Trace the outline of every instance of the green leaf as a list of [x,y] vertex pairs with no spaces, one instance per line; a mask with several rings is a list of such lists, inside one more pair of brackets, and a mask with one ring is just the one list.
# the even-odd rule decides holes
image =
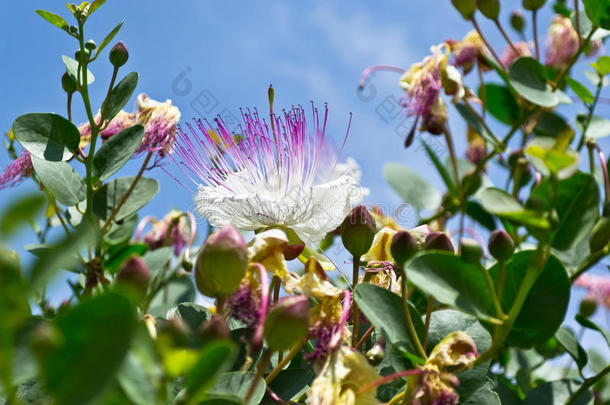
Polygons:
[[[169,282],[166,291],[160,291],[155,297],[151,303],[150,308],[165,306],[174,307],[181,303],[193,302],[196,296],[196,292],[192,280],[189,276],[174,276]],[[167,294],[167,298],[166,300],[165,294]]]
[[80,140],[80,134],[77,128],[69,121],[59,115],[47,113],[30,113],[18,117],[13,124],[12,129],[15,137],[25,149],[29,151],[33,156],[50,161],[65,161],[70,159],[78,148]]
[[[67,73],[76,81],[78,82],[78,78],[82,75],[79,75],[79,63],[71,57],[62,54],[62,60],[66,68]],[[91,71],[87,70],[87,83],[88,85],[94,82],[95,78]],[[82,77],[81,80],[82,82]]]
[[[375,327],[377,331],[381,331],[391,344],[403,352],[418,356],[416,348],[410,337],[405,320],[405,313],[402,306],[402,298],[386,289],[385,289],[372,284],[364,283],[357,285],[354,295],[354,298],[360,310]],[[421,321],[421,316],[414,307],[410,305],[411,316],[420,341],[423,341],[424,331],[424,327]]]
[[509,76],[509,80],[514,89],[523,97],[530,102],[543,107],[555,107],[559,102],[557,96],[552,90],[551,86],[547,82],[547,78],[546,69],[536,59],[529,57],[521,57],[510,65]]
[[[540,275],[532,287],[514,324],[508,337],[508,341],[512,344],[521,347],[529,347],[536,343],[544,342],[553,336],[562,323],[565,316],[570,295],[570,281],[566,270],[562,263],[554,255],[550,255]],[[529,266],[530,261],[535,251],[530,250],[516,253],[505,265],[505,279],[503,296],[501,300],[503,310],[508,313],[516,297]],[[496,285],[498,278],[498,265],[496,264],[488,270]]]
[[121,266],[126,259],[133,255],[141,256],[148,250],[148,245],[144,244],[133,244],[121,247],[109,249],[108,256],[104,263],[105,265],[105,269],[113,273],[118,272]]
[[569,125],[565,118],[556,112],[546,111],[542,111],[534,128],[534,132],[538,135],[559,139],[570,138],[574,136],[574,131]]
[[[256,374],[252,372],[227,372],[219,375],[217,380],[213,386],[206,395],[206,399],[212,399],[216,397],[222,398],[228,396],[234,396],[241,400],[242,404],[246,402],[244,400],[250,386],[253,382]],[[266,385],[263,379],[259,377],[257,387],[247,404],[252,405],[259,404],[265,394]]]
[[489,319],[492,312],[490,308],[492,301],[483,272],[485,270],[475,264],[465,262],[462,258],[448,252],[434,251],[427,251],[421,253],[406,265],[407,278],[425,293],[431,295],[439,302],[472,314],[482,319]]
[[513,197],[504,191],[496,188],[487,188],[480,193],[479,196],[483,208],[489,212],[501,218],[506,219],[537,228],[544,229],[549,229],[550,225],[547,219],[537,212],[533,210],[526,209]]
[[[129,177],[124,177],[113,180],[106,184],[97,191],[93,198],[93,209],[96,215],[105,221],[118,206],[135,179],[135,177],[131,176]],[[131,215],[148,203],[157,193],[159,188],[157,180],[141,177],[113,220],[118,221]]]
[[383,168],[384,176],[390,185],[405,202],[412,205],[416,208],[422,210],[433,210],[439,207],[441,200],[441,194],[422,177],[414,171],[404,166],[394,163],[386,163]]
[[471,127],[479,134],[488,142],[493,145],[497,145],[499,143],[496,137],[481,120],[478,116],[473,113],[464,103],[456,103],[454,105],[458,112],[464,119],[470,127]]
[[[577,391],[580,385],[577,381],[573,380],[563,379],[540,384],[528,394],[523,402],[523,405],[564,405],[573,393]],[[576,405],[593,405],[593,397],[590,391],[585,391],[576,401],[571,404]]]
[[210,319],[212,315],[208,309],[200,305],[193,303],[182,303],[177,306],[175,313],[189,328],[192,333],[198,333],[201,326],[204,322]]
[[44,19],[53,25],[63,30],[69,34],[69,24],[65,21],[63,17],[47,11],[39,9],[34,11]]
[[55,326],[61,338],[57,346],[41,354],[41,376],[49,392],[53,394],[57,402],[63,405],[80,405],[88,402],[98,395],[114,377],[128,350],[135,325],[134,311],[129,302],[124,296],[114,293],[108,293],[83,301],[67,312],[56,319]]
[[[309,384],[313,381],[314,375],[312,370],[300,368],[289,368],[280,372],[274,380],[269,383],[269,388],[281,398],[288,400],[292,400],[306,389]],[[268,397],[263,400],[263,405],[276,405],[277,403]]]
[[575,151],[566,148],[573,133],[564,132],[563,135],[567,135],[566,139],[559,134],[556,138],[542,136],[536,137],[529,142],[526,147],[525,153],[530,159],[535,168],[545,176],[549,176],[550,174],[554,174],[560,179],[564,179],[573,175],[578,170],[579,154]]
[[568,250],[584,239],[589,237],[594,226],[599,216],[599,188],[594,178],[588,174],[577,172],[572,177],[558,182],[558,189],[555,206],[551,208],[552,197],[552,188],[550,179],[545,179],[533,189],[530,195],[530,201],[535,201],[547,210],[556,208],[559,219],[559,224],[555,229],[551,246],[559,250]]
[[96,10],[106,2],[106,0],[96,0],[88,4],[86,15],[89,16],[93,14]]
[[113,223],[108,233],[104,237],[104,242],[110,246],[119,245],[124,243],[130,240],[133,233],[137,225],[138,221],[138,215],[134,214],[123,220],[119,223]]
[[567,77],[566,80],[567,84],[582,101],[587,104],[593,103],[594,97],[587,87],[586,87],[581,83],[570,77]]
[[144,127],[138,124],[122,131],[105,141],[94,157],[93,164],[93,173],[102,181],[107,179],[119,170],[133,155],[140,145],[145,134]]
[[138,72],[131,72],[122,79],[112,90],[107,100],[103,116],[105,120],[110,120],[116,116],[129,100],[133,93],[137,85],[138,79]]
[[[486,101],[485,105],[488,112],[499,121],[508,125],[512,125],[518,122],[523,112],[521,108],[518,104],[512,92],[507,87],[500,84],[488,83],[484,86]],[[479,88],[479,97],[482,98],[482,88]]]
[[462,399],[462,397],[460,394],[460,401],[465,405],[478,405],[482,404],[489,405],[501,405],[502,403],[498,394],[494,390],[494,386],[493,382],[488,377],[483,378],[484,384],[476,391],[466,399]]
[[147,252],[142,258],[145,263],[149,269],[152,276],[160,275],[163,271],[163,270],[172,257],[173,249],[172,247],[163,247]]
[[153,360],[143,359],[137,354],[133,352],[129,352],[122,366],[117,375],[117,379],[119,384],[126,395],[135,405],[146,405],[156,403],[157,387],[153,384],[152,377],[148,369],[151,368],[146,360]]
[[596,70],[600,76],[604,76],[610,73],[610,56],[604,56],[606,55],[599,57],[597,61],[591,65],[596,69]]
[[116,35],[122,26],[124,21],[121,21],[104,39],[96,49],[94,56],[94,58],[98,58],[97,57],[100,53],[110,42]]
[[59,162],[48,161],[32,156],[32,162],[36,173],[43,184],[60,203],[66,206],[74,206],[86,199],[86,186],[82,179],[76,172],[69,163],[61,161]]
[[496,223],[494,217],[484,210],[481,204],[473,200],[469,200],[466,205],[466,214],[475,220],[481,225],[491,231],[496,230]]
[[[586,137],[597,138],[601,138],[610,135],[610,120],[599,116],[593,115],[590,121],[585,134]],[[584,130],[584,125],[587,118],[586,116],[581,114],[577,116],[576,121],[577,126],[581,132]]]
[[571,330],[564,327],[562,327],[556,331],[555,337],[560,345],[567,351],[570,356],[574,359],[577,366],[581,370],[585,367],[588,361],[588,357],[587,354],[583,348],[578,342],[578,340],[574,333]]
[[584,327],[594,330],[600,333],[603,337],[608,345],[609,347],[610,345],[610,333],[595,323],[579,314],[578,313],[575,317],[575,318],[578,323]]
[[[457,331],[462,331],[469,335],[474,341],[477,347],[478,353],[483,353],[489,348],[492,342],[490,334],[475,317],[461,312],[449,309],[445,309],[432,312],[430,321],[427,351],[429,352],[444,338],[450,333]],[[474,366],[474,369],[463,371],[457,375],[460,381],[459,385],[456,389],[460,397],[460,401],[465,401],[473,396],[477,397],[477,391],[483,387],[486,383],[485,377],[489,369],[490,361]]]
[[587,15],[594,25],[604,29],[610,29],[610,5],[607,0],[584,0],[585,11]]
[[187,403],[198,403],[196,400],[201,397],[206,391],[212,387],[219,374],[231,368],[233,362],[235,358],[236,353],[234,344],[231,341],[219,340],[204,346],[200,354],[199,359],[185,378],[184,381],[187,397],[192,400]]
[[447,170],[435,153],[422,138],[421,142],[427,154],[431,160],[446,186],[452,196],[457,196],[457,192],[454,183],[449,174]]
[[17,231],[24,225],[28,224],[35,219],[36,215],[40,212],[46,202],[46,198],[43,194],[37,193],[38,194],[33,194],[22,196],[16,201],[10,201],[10,205],[4,208],[4,210],[0,219],[0,233],[5,237],[13,234]]

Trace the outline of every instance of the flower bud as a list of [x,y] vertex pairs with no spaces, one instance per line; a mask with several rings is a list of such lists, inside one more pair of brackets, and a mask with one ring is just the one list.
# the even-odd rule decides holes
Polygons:
[[233,225],[227,224],[207,238],[196,261],[195,274],[195,279],[198,290],[203,294],[212,297],[226,297],[237,290],[246,272],[248,261],[247,246],[243,237]]
[[510,23],[513,29],[518,32],[522,33],[525,27],[525,20],[523,14],[521,10],[514,10],[511,15],[510,18]]
[[383,360],[385,347],[385,341],[382,337],[381,339],[377,340],[373,346],[370,350],[366,352],[366,357],[371,365],[376,366]]
[[479,10],[483,15],[489,19],[494,20],[498,18],[500,10],[500,0],[477,0],[477,6]]
[[151,276],[150,272],[145,263],[142,259],[136,256],[133,256],[127,260],[118,273],[116,277],[117,284],[128,286],[139,293],[142,297],[146,292]]
[[367,209],[362,204],[353,209],[345,219],[341,227],[341,238],[346,249],[355,257],[359,257],[365,254],[371,247],[374,237],[376,228],[374,220]]
[[76,81],[71,75],[66,72],[62,75],[61,81],[63,90],[67,93],[70,94],[74,93],[77,89],[77,85]]
[[473,18],[477,8],[476,0],[451,0],[453,5],[461,14],[466,20],[470,20]]
[[85,48],[91,51],[97,47],[97,46],[94,40],[90,39],[85,44]]
[[596,252],[602,249],[607,245],[610,240],[610,218],[603,216],[598,219],[598,220],[592,230],[591,235],[589,242],[591,252]]
[[441,250],[448,251],[454,253],[455,250],[451,240],[447,234],[443,232],[430,232],[426,237],[424,248],[426,250]]
[[413,235],[407,231],[398,231],[393,237],[390,246],[390,252],[396,263],[400,266],[404,265],[405,262],[417,253],[418,249],[417,241]]
[[507,261],[513,254],[515,249],[515,245],[512,239],[509,234],[505,230],[497,229],[492,232],[489,238],[488,244],[488,248],[491,255],[493,257],[499,261]]
[[125,64],[128,60],[129,54],[125,45],[122,41],[120,41],[114,45],[110,51],[109,55],[109,59],[112,65],[117,68]]
[[463,238],[461,241],[461,256],[463,260],[469,263],[479,264],[484,254],[483,249],[475,240],[468,238]]
[[523,0],[522,3],[523,7],[527,10],[532,11],[536,10],[540,8],[545,4],[546,0]]
[[580,303],[579,312],[579,314],[587,318],[591,316],[596,312],[597,306],[597,302],[593,299],[588,297],[584,297]]
[[290,349],[297,344],[307,336],[309,329],[309,321],[310,311],[308,298],[304,295],[287,297],[280,299],[273,309],[269,313],[265,321],[264,328],[264,338],[271,351],[284,351]]
[[231,339],[231,331],[228,326],[225,320],[222,316],[218,315],[213,315],[211,319],[203,323],[199,331],[199,337],[202,344],[216,340],[221,339]]
[[550,358],[554,357],[559,353],[560,349],[557,339],[554,337],[552,337],[547,340],[543,342],[539,343],[534,346],[537,352],[541,355],[546,358]]

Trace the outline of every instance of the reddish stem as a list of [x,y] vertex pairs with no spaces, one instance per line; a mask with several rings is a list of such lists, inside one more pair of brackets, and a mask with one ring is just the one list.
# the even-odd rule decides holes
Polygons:
[[384,377],[366,385],[359,390],[356,396],[359,396],[370,390],[399,378],[407,377],[412,375],[421,374],[422,371],[419,369],[413,369],[411,370],[407,370],[391,374]]

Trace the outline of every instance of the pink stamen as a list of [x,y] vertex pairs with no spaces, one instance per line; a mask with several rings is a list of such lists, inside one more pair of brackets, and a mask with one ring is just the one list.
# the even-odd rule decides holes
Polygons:
[[359,88],[362,89],[364,88],[367,77],[372,73],[376,71],[391,71],[403,74],[406,70],[402,68],[392,66],[382,65],[378,65],[376,66],[372,66],[367,68],[362,72],[361,77],[359,83]]

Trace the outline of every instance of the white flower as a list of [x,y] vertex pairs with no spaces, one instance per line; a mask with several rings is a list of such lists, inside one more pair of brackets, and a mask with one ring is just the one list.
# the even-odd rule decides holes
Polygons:
[[243,125],[237,134],[231,133],[222,119],[217,119],[215,129],[206,121],[197,121],[201,136],[188,124],[189,134],[178,128],[179,138],[175,150],[184,163],[184,172],[198,185],[195,197],[196,211],[214,226],[220,226],[229,223],[242,230],[257,230],[273,226],[284,226],[293,229],[304,242],[319,242],[329,232],[338,227],[354,205],[359,204],[369,191],[359,185],[360,169],[351,158],[343,165],[329,152],[325,138],[326,108],[322,127],[316,109],[313,114],[313,128],[309,131],[303,109],[299,107],[284,113],[282,118],[274,117],[272,125],[261,119],[256,111],[243,113]]

